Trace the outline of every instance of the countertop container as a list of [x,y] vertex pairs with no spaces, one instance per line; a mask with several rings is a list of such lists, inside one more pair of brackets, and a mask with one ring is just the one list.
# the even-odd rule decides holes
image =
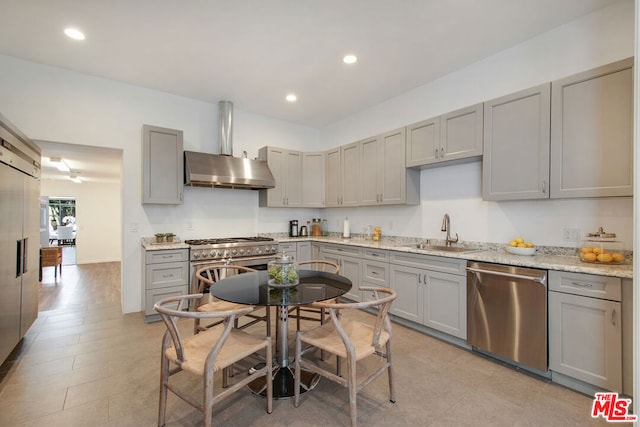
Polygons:
[[578,256],[581,261],[589,263],[604,264],[623,264],[625,260],[623,250],[624,244],[620,241],[616,240],[616,233],[606,233],[601,226],[596,233],[588,233],[586,239],[582,241],[578,250]]

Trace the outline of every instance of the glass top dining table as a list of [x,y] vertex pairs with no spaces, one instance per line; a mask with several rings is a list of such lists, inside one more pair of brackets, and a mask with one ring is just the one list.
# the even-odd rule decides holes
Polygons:
[[[273,398],[280,399],[291,397],[294,393],[293,374],[289,368],[288,353],[288,321],[289,307],[309,304],[314,302],[332,299],[345,294],[351,289],[352,285],[351,281],[345,277],[331,273],[312,270],[299,270],[299,284],[288,287],[275,287],[268,284],[269,277],[267,270],[236,275],[220,280],[210,287],[210,294],[217,299],[235,303],[257,306],[278,306],[277,326],[278,330],[276,346],[276,358],[278,365],[273,377]],[[318,376],[308,372],[301,372],[301,378],[303,385],[301,393],[314,387],[318,380]],[[259,378],[248,386],[257,394],[264,394],[264,378]]]

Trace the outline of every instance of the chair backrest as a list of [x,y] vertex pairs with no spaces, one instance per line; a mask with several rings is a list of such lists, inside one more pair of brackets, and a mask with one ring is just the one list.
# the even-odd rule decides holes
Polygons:
[[346,309],[360,309],[377,308],[377,313],[372,338],[372,345],[378,346],[380,335],[383,330],[391,336],[391,323],[389,317],[389,311],[392,303],[396,298],[396,292],[388,288],[363,286],[359,288],[362,291],[371,291],[375,299],[368,301],[353,303],[316,302],[311,305],[315,307],[328,309],[330,315],[337,330],[346,346],[350,338],[340,323],[340,311]]
[[212,285],[219,280],[238,274],[258,271],[248,267],[230,264],[231,265],[217,265],[204,267],[196,271],[196,280],[198,280],[198,293],[203,293],[206,287]]
[[297,263],[298,269],[305,270],[311,270],[327,272],[335,274],[339,274],[340,270],[339,266],[332,262],[324,260],[311,260],[309,261],[302,261]]
[[235,310],[223,311],[211,311],[207,312],[187,311],[184,309],[189,306],[190,301],[202,299],[203,294],[190,294],[165,298],[155,303],[154,308],[160,315],[167,328],[163,341],[163,348],[168,348],[170,342],[172,343],[179,361],[185,362],[184,353],[183,339],[178,326],[178,320],[181,318],[203,319],[201,318],[220,318],[224,320],[224,332],[214,346],[214,350],[211,354],[215,358],[224,344],[232,329],[236,319],[252,311],[254,307],[248,307]]

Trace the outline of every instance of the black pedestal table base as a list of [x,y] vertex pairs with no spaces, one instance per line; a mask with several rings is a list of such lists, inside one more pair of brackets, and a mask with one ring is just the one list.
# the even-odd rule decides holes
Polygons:
[[[294,372],[288,367],[279,367],[275,369],[273,377],[273,399],[286,399],[294,396],[295,389],[294,384]],[[314,388],[320,379],[319,375],[309,371],[303,370],[301,373],[301,385],[300,392],[303,393]],[[260,377],[248,384],[249,389],[255,394],[266,396],[266,377]]]

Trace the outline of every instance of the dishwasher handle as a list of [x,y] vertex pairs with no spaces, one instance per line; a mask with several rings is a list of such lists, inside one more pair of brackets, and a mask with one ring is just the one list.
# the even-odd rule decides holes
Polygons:
[[546,276],[538,277],[540,276],[533,276],[514,274],[510,273],[491,270],[487,270],[469,267],[467,267],[466,270],[474,273],[481,273],[490,275],[494,275],[501,276],[518,279],[529,280],[543,284],[545,284],[546,280]]

